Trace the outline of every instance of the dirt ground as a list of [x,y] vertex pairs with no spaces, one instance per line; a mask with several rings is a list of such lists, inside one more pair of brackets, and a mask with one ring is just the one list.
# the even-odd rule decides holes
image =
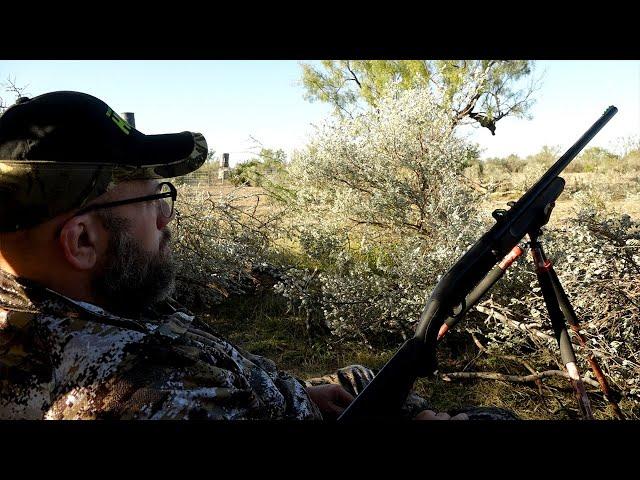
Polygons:
[[[213,196],[221,196],[232,195],[236,197],[243,197],[238,200],[238,205],[249,206],[253,206],[258,198],[261,197],[259,208],[265,208],[268,204],[264,199],[264,190],[259,187],[237,187],[230,184],[220,185],[204,186]],[[562,218],[567,218],[573,216],[577,213],[577,206],[576,202],[572,200],[568,194],[563,194],[557,203],[552,217],[552,221],[561,221]],[[640,201],[630,200],[615,200],[607,203],[608,207],[622,214],[627,214],[634,218],[640,218]],[[490,220],[492,210],[499,208],[507,208],[507,202],[514,199],[513,195],[500,198],[496,195],[492,195],[493,198],[484,205],[483,211]]]

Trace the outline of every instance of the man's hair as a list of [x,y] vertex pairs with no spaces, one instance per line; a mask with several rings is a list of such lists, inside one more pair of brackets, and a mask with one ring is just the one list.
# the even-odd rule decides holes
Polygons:
[[126,218],[117,216],[113,214],[110,210],[106,209],[96,210],[93,212],[100,221],[103,227],[112,234],[116,234],[120,232],[124,232],[128,231],[131,225],[131,221]]

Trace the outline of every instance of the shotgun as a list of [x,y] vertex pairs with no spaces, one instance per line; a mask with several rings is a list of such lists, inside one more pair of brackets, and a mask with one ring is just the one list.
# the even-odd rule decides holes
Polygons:
[[504,273],[503,263],[506,256],[528,235],[537,235],[541,227],[547,223],[556,200],[564,190],[565,180],[558,176],[566,167],[617,112],[616,106],[610,106],[604,113],[541,177],[516,203],[510,202],[510,209],[498,209],[492,213],[497,222],[473,244],[444,275],[433,290],[421,314],[414,336],[407,340],[342,414],[337,421],[342,422],[399,417],[402,406],[418,377],[430,377],[437,371],[436,348],[439,333],[457,322]]

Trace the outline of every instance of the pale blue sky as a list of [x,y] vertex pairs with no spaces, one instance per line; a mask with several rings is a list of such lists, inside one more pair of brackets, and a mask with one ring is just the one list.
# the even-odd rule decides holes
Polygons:
[[536,101],[531,110],[532,120],[506,118],[499,122],[494,136],[486,129],[474,129],[472,138],[485,149],[483,157],[506,156],[512,153],[524,156],[536,153],[544,145],[559,145],[563,154],[604,111],[609,105],[615,105],[619,110],[615,117],[600,131],[588,145],[615,149],[620,137],[640,136],[640,61],[564,61],[555,60],[536,62],[534,75],[543,77],[541,89],[534,96]]
[[[78,90],[98,96],[118,112],[133,111],[136,115],[136,126],[144,133],[165,133],[189,130],[204,133],[210,146],[219,153],[230,152],[232,163],[246,159],[255,144],[249,139],[251,135],[268,148],[283,148],[288,152],[303,145],[316,124],[329,115],[330,108],[326,105],[303,100],[303,89],[299,84],[301,70],[298,61],[0,61],[0,82],[10,75],[19,84],[28,84],[28,93],[32,96],[54,90]],[[612,148],[618,138],[640,134],[640,61],[536,61],[535,76],[544,73],[541,89],[537,92],[531,120],[507,118],[499,122],[495,137],[487,129],[468,129],[469,134],[484,150],[483,157],[502,156],[514,153],[524,156],[537,152],[543,145],[558,145],[566,150],[609,105],[616,105],[620,112],[589,144]]]

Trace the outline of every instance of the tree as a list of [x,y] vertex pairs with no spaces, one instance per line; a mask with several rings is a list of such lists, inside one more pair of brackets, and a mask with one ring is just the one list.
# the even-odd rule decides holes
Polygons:
[[276,164],[282,164],[286,163],[286,153],[281,149],[275,150],[266,148],[262,148],[258,156],[263,163],[266,163],[270,162]]
[[306,90],[305,98],[311,101],[317,100],[332,104],[339,116],[352,116],[358,109],[368,106],[377,108],[380,99],[391,86],[407,89],[425,87],[430,89],[439,103],[454,118],[453,127],[459,124],[472,122],[488,129],[495,135],[496,123],[506,116],[526,117],[532,102],[531,97],[537,86],[534,80],[522,88],[517,84],[531,74],[534,62],[523,60],[512,61],[498,60],[338,60],[321,61],[321,67],[302,63],[302,84]]
[[[455,217],[463,218],[462,223],[467,222],[467,216],[460,217],[461,212],[470,210],[469,191],[461,176],[470,159],[477,158],[478,153],[474,146],[457,137],[451,130],[451,118],[444,114],[427,87],[388,93],[379,99],[379,110],[371,110],[355,118],[338,118],[320,128],[306,149],[296,153],[288,169],[293,188],[300,198],[310,201],[307,206],[316,209],[325,207],[337,218],[352,224],[394,230],[405,236],[410,230],[433,239],[435,231],[450,229]],[[322,224],[327,222],[328,210],[320,214]]]
[[[18,86],[15,81],[16,80],[9,77],[6,82],[1,85],[3,90],[7,93],[12,94],[15,100],[23,96],[25,91],[28,86]],[[0,116],[8,108],[12,105],[6,102],[5,96],[0,96]]]
[[258,156],[239,164],[232,170],[230,178],[235,185],[260,186],[264,186],[264,182],[268,177],[282,172],[286,162],[286,155],[283,149],[276,150],[265,148],[261,148]]
[[451,119],[434,100],[429,88],[391,89],[379,99],[378,109],[370,109],[355,117],[332,117],[318,129],[307,146],[294,154],[287,170],[287,185],[291,194],[287,197],[286,222],[290,229],[285,239],[296,242],[303,262],[318,271],[317,275],[290,270],[287,274],[292,281],[283,281],[280,292],[309,312],[318,312],[334,334],[370,339],[409,335],[424,304],[424,294],[433,287],[438,277],[469,244],[482,225],[477,220],[478,197],[463,176],[465,166],[479,155],[475,146],[457,136],[451,127]]
[[549,167],[560,157],[561,153],[561,147],[558,145],[548,146],[550,145],[544,145],[538,153],[531,155],[526,158],[526,162],[531,163],[536,163],[541,165],[545,168]]
[[623,137],[619,137],[616,139],[614,148],[616,153],[618,154],[621,159],[633,152],[640,152],[640,135],[630,135]]

